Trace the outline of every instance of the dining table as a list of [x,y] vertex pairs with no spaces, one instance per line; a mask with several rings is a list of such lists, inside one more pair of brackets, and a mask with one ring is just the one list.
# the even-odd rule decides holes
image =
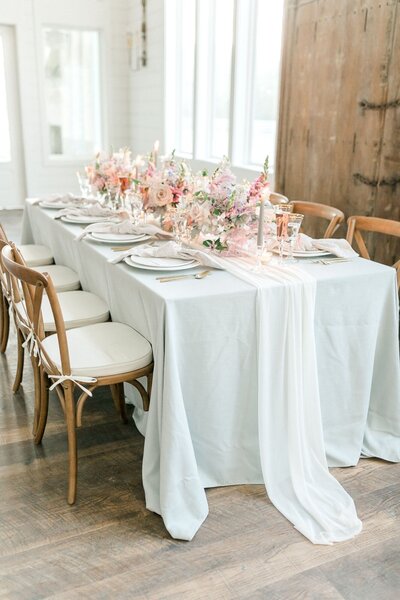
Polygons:
[[[206,488],[243,484],[266,484],[266,491],[275,505],[273,490],[266,480],[271,469],[275,469],[274,482],[279,481],[279,472],[290,468],[292,480],[307,477],[307,470],[301,462],[287,466],[287,458],[295,446],[305,452],[321,443],[328,467],[352,467],[362,458],[374,457],[393,462],[400,461],[400,374],[398,326],[399,312],[396,274],[393,268],[360,258],[325,265],[308,258],[298,262],[295,267],[314,288],[311,319],[303,320],[301,313],[285,314],[289,309],[280,278],[269,277],[267,264],[262,285],[256,285],[228,269],[212,269],[208,276],[200,279],[188,278],[162,284],[158,278],[164,273],[110,262],[116,254],[111,246],[88,238],[78,239],[82,226],[55,219],[55,210],[41,208],[32,198],[27,198],[24,209],[22,243],[43,244],[51,248],[56,263],[67,265],[78,273],[83,289],[97,294],[108,303],[112,320],[128,324],[151,342],[154,359],[154,375],[149,412],[142,411],[139,395],[130,386],[126,387],[126,401],[135,405],[133,415],[137,428],[145,436],[142,475],[147,508],[161,515],[172,538],[191,540],[208,515]],[[308,373],[299,371],[298,355],[305,341],[309,344],[308,353],[315,365],[313,394],[319,402],[308,405]],[[294,494],[282,477],[280,492],[275,504],[291,521]],[[305,386],[299,411],[292,403],[300,385]],[[260,289],[263,293],[262,331],[260,335]],[[205,267],[195,267],[184,273],[197,273]],[[288,341],[283,352],[280,340],[284,335]],[[296,375],[294,387],[287,384],[292,374]],[[326,505],[330,500],[319,495],[320,504]],[[355,522],[352,534],[358,533],[361,527]],[[301,440],[296,439],[298,431],[306,431]],[[286,512],[279,507],[288,499]],[[295,323],[293,336],[288,324]]]

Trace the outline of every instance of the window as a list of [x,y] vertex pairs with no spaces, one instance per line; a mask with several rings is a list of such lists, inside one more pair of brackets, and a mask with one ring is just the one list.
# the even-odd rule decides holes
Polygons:
[[8,112],[6,86],[5,59],[3,41],[2,37],[0,35],[0,129],[1,133],[0,138],[0,162],[11,162],[11,155],[10,136]]
[[101,147],[100,64],[100,55],[99,32],[47,27],[43,29],[44,52],[44,87],[48,137],[49,156],[56,157],[71,159],[92,157]]
[[168,115],[167,142],[180,155],[205,161],[215,161],[226,155],[230,157],[234,165],[249,168],[259,168],[268,154],[272,168],[275,156],[279,90],[279,78],[283,9],[284,0],[269,2],[262,0],[170,0],[167,16],[167,99]]

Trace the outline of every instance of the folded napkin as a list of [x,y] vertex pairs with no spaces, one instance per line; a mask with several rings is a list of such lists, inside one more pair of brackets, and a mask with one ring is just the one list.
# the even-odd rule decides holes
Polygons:
[[346,239],[335,239],[331,238],[325,239],[313,239],[306,235],[301,233],[298,237],[295,250],[302,251],[323,250],[342,258],[354,258],[358,256]]
[[61,218],[63,216],[75,216],[102,217],[106,218],[115,217],[123,219],[127,219],[129,216],[127,212],[123,210],[114,210],[109,207],[104,207],[98,202],[87,206],[77,207],[79,206],[74,206],[67,208],[62,209],[56,213],[55,219]]
[[61,202],[67,204],[71,206],[79,206],[98,203],[98,199],[86,198],[69,193],[64,195],[58,194],[52,195],[47,197],[43,197],[37,198],[33,200],[32,204],[37,204],[43,201],[47,203],[53,203],[57,204]]
[[75,239],[80,240],[90,233],[111,233],[128,235],[127,234],[137,235],[144,234],[160,238],[168,238],[172,235],[157,226],[151,224],[135,225],[127,218],[118,223],[109,222],[92,224],[87,226],[80,235]]
[[171,240],[157,245],[145,244],[132,248],[127,251],[119,253],[117,256],[111,258],[108,262],[116,264],[129,256],[151,257],[164,258],[177,258],[189,260],[191,259],[195,259],[202,265],[220,269],[223,268],[219,258],[205,251],[195,248],[180,247],[176,242]]

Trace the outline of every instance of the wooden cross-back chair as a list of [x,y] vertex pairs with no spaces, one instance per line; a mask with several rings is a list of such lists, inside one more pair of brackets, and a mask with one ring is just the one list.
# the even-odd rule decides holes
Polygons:
[[[24,347],[26,331],[19,319],[19,312],[16,307],[21,305],[21,301],[20,292],[15,280],[5,271],[2,261],[1,254],[0,257],[1,302],[1,326],[0,335],[1,345],[0,349],[3,354],[6,350],[9,338],[10,322],[10,308],[11,308],[17,333],[17,367],[12,389],[14,393],[18,391],[22,380],[24,364]],[[4,246],[8,246],[9,242],[2,226],[0,224],[0,253]],[[36,365],[35,357],[31,356],[34,375],[35,389],[35,396],[39,393],[37,388],[38,384],[38,375]],[[36,422],[34,418],[34,431]],[[37,398],[34,404],[37,405]]]
[[[1,289],[0,306],[0,352],[5,353],[8,344],[10,325],[10,291],[8,288],[8,282],[0,261],[0,285]],[[5,231],[0,223],[0,252],[4,245],[8,244],[8,240]]]
[[[400,238],[400,221],[397,221],[383,218],[367,216],[350,216],[347,221],[348,232],[347,233],[347,240],[352,246],[354,241],[362,257],[371,260],[371,258],[361,232],[367,232],[378,233],[386,235],[393,236]],[[393,265],[397,272],[397,281],[398,289],[400,289],[400,258]]]
[[[121,323],[109,322],[90,325],[66,330],[60,304],[50,276],[25,266],[16,246],[12,243],[2,248],[2,259],[5,270],[21,283],[24,297],[25,317],[34,353],[37,357],[40,376],[40,397],[37,424],[34,439],[36,444],[41,443],[47,421],[49,388],[56,390],[64,412],[66,422],[68,443],[68,503],[72,505],[76,501],[77,478],[77,451],[76,428],[81,425],[83,406],[95,388],[102,386],[110,386],[114,401],[124,421],[127,420],[123,387],[123,383],[130,383],[138,390],[142,398],[144,410],[148,410],[150,398],[153,368],[152,351],[149,342],[132,328]],[[53,313],[56,330],[55,334],[45,337],[41,312],[41,304],[45,290]],[[137,379],[143,376],[147,377],[147,391]],[[74,391],[80,388],[81,392],[76,402],[74,398]]]
[[340,210],[334,207],[320,203],[305,201],[293,201],[293,212],[323,219],[329,221],[328,225],[324,233],[323,238],[331,238],[340,225],[345,219],[344,213]]

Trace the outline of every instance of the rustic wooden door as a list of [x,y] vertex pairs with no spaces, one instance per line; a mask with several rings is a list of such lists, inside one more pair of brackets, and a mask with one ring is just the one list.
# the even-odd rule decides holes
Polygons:
[[[394,0],[384,2],[372,0],[288,0],[286,8],[285,45],[282,67],[280,122],[277,159],[276,189],[294,200],[307,200],[334,205],[343,210],[346,215],[363,214],[395,219],[400,219],[400,1]],[[375,258],[390,263],[400,256],[400,242],[376,237],[368,240]],[[345,235],[344,227],[337,235]]]

